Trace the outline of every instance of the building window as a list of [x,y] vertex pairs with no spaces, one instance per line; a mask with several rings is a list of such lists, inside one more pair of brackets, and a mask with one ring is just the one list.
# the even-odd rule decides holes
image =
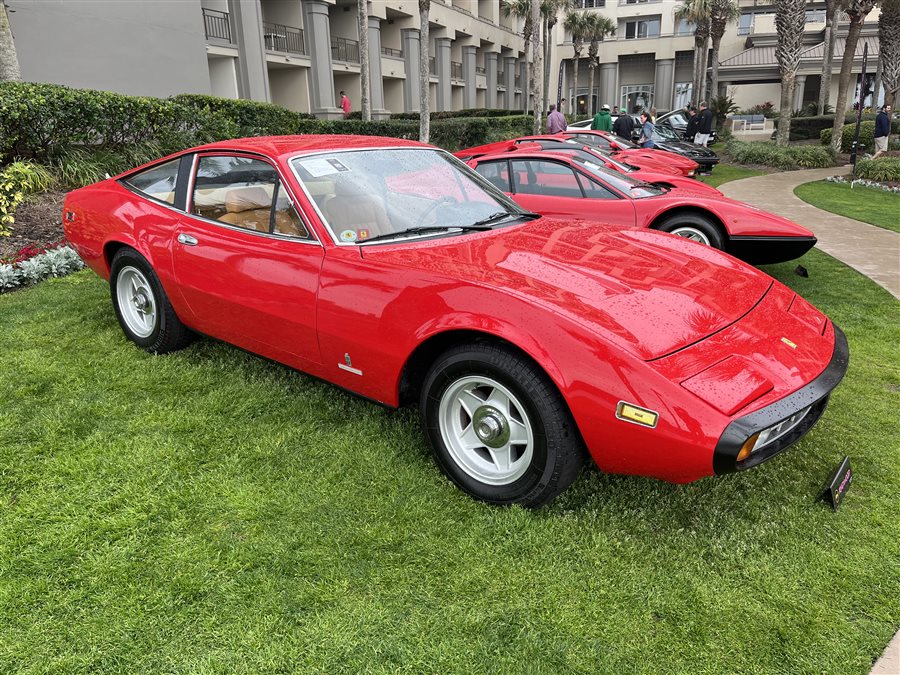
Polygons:
[[591,8],[600,8],[605,7],[605,0],[578,0],[575,7],[584,9]]
[[661,22],[659,16],[645,19],[631,20],[625,22],[625,39],[648,38],[659,37]]
[[681,83],[675,83],[674,94],[674,109],[678,109],[682,108],[690,103],[692,99],[692,82],[683,82]]
[[648,110],[653,106],[654,84],[641,84],[639,85],[625,85],[621,87],[621,100],[620,107],[628,113],[633,114],[639,113],[643,110]]
[[822,9],[815,9],[813,10],[806,10],[805,14],[806,18],[806,23],[825,23],[826,19],[826,10]]
[[677,36],[694,35],[695,26],[692,22],[682,19],[677,24],[675,30],[675,35]]
[[749,35],[751,31],[753,17],[753,13],[742,13],[739,20],[737,35]]

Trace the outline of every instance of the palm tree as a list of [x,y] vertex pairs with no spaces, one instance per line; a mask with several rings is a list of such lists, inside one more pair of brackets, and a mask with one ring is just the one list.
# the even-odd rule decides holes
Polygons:
[[592,95],[594,82],[595,69],[599,62],[598,56],[599,44],[605,37],[615,34],[616,30],[616,23],[606,16],[598,13],[593,13],[589,15],[590,21],[586,37],[589,41],[588,57],[589,77],[588,95],[589,107],[588,114],[591,115],[595,112],[592,105],[593,99]]
[[542,0],[541,5],[541,12],[543,19],[543,26],[545,38],[544,45],[544,72],[543,89],[544,89],[542,110],[548,111],[550,80],[551,74],[549,64],[552,63],[552,31],[558,21],[559,12],[568,11],[574,6],[574,0]]
[[573,88],[574,89],[572,110],[577,116],[578,83],[581,54],[584,47],[584,39],[587,34],[589,28],[590,22],[589,14],[583,11],[571,11],[566,16],[564,22],[564,28],[572,34],[572,43],[574,54],[574,65]]
[[740,18],[741,10],[738,0],[712,0],[710,10],[711,62],[712,67],[710,91],[710,98],[718,97],[719,61],[719,53],[720,45],[728,24],[736,21]]
[[683,4],[676,9],[675,20],[687,20],[695,26],[694,35],[694,48],[692,97],[696,103],[705,98],[706,64],[710,31],[710,8],[711,0],[684,0]]
[[898,88],[900,84],[900,0],[884,0],[879,19],[879,52],[882,63],[882,81],[885,91],[885,104],[893,106]]
[[777,41],[775,53],[781,77],[781,103],[779,111],[779,119],[776,143],[783,146],[788,144],[790,136],[790,128],[796,73],[799,66],[805,20],[805,10],[806,0],[775,0]]
[[847,108],[848,94],[852,73],[852,68],[862,24],[867,16],[880,0],[850,0],[844,10],[850,20],[848,35],[846,39],[839,78],[839,86],[832,132],[832,147],[836,153],[840,151],[842,139],[842,129]]
[[419,70],[420,90],[420,117],[419,140],[425,143],[429,142],[430,132],[430,67],[429,22],[430,0],[418,0],[420,19],[420,66]]
[[16,50],[10,26],[6,6],[4,0],[0,0],[0,81],[20,81],[21,75]]
[[524,53],[526,70],[525,75],[525,86],[523,110],[527,112],[529,108],[529,102],[531,90],[531,77],[529,53],[529,48],[533,34],[533,29],[531,11],[531,0],[501,0],[501,7],[506,17],[511,15],[523,20]]
[[834,48],[837,33],[835,26],[837,12],[845,5],[845,0],[825,0],[826,4],[825,14],[824,53],[820,81],[821,81],[817,109],[820,115],[825,114],[825,109],[830,97],[830,91],[832,76],[832,68]]
[[358,0],[358,28],[360,63],[360,77],[361,93],[360,98],[362,119],[366,121],[371,120],[370,96],[370,69],[368,47],[368,0]]
[[543,71],[544,66],[540,41],[541,17],[541,0],[531,0],[531,23],[533,31],[532,42],[533,59],[532,78],[532,85],[534,116],[533,131],[536,135],[541,132],[542,117],[540,108],[542,99]]

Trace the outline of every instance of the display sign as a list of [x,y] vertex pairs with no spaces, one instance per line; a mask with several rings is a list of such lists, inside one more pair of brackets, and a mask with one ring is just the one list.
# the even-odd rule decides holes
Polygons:
[[845,456],[835,472],[831,476],[822,493],[822,498],[831,505],[832,509],[836,511],[842,502],[847,491],[852,481],[853,475],[849,457]]

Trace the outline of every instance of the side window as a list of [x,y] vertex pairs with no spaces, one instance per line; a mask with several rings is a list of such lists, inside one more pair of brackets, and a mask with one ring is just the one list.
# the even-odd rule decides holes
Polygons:
[[173,205],[175,201],[175,188],[180,162],[179,158],[140,172],[127,178],[123,182],[138,191],[154,199]]
[[508,163],[504,161],[480,163],[475,167],[476,171],[503,192],[510,192],[510,185]]
[[198,164],[191,203],[191,212],[196,215],[245,229],[268,233],[276,233],[302,237],[309,236],[280,181],[274,167],[263,161],[246,157],[230,156],[200,156]]
[[617,195],[605,187],[583,175],[579,174],[578,179],[584,192],[585,197],[592,199],[618,199]]
[[560,163],[542,160],[520,160],[512,162],[513,182],[516,194],[537,194],[547,196],[582,198],[582,191],[574,172],[570,167]]

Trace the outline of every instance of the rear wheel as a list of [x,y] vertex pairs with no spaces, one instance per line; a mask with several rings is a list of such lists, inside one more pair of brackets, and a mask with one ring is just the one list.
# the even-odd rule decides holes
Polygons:
[[666,232],[692,240],[724,251],[724,241],[722,235],[714,222],[707,217],[696,213],[677,213],[665,219],[657,228],[661,231]]
[[430,370],[421,393],[420,409],[424,428],[437,463],[445,474],[464,491],[476,498],[494,504],[519,504],[529,507],[538,507],[552,500],[576,478],[584,458],[582,441],[564,401],[544,373],[527,359],[511,350],[496,345],[476,344],[455,348],[442,355]]
[[192,341],[194,334],[180,321],[166,295],[158,278],[147,260],[133,249],[123,248],[116,253],[112,260],[110,282],[112,301],[117,318],[123,331],[128,338],[147,351],[159,354],[183,348]]

